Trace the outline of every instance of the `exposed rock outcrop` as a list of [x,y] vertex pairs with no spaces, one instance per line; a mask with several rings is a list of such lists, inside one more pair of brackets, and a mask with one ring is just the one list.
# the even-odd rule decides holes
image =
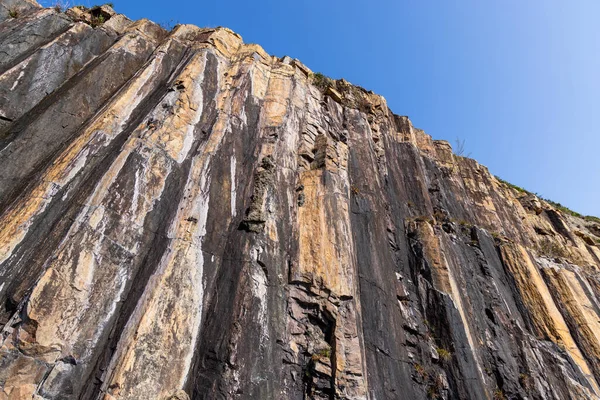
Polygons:
[[0,304],[0,399],[600,399],[600,221],[580,218],[498,180],[476,161],[455,155],[447,142],[435,140],[389,110],[384,99],[342,80],[334,81],[313,73],[296,59],[274,57],[225,28],[203,29],[183,24],[168,32],[148,20],[132,21],[108,8],[43,9],[29,0],[2,0],[0,4]]

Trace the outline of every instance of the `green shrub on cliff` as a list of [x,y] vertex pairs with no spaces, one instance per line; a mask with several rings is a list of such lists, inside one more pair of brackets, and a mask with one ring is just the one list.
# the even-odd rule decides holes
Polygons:
[[448,350],[443,348],[438,347],[437,349],[436,347],[436,351],[441,360],[445,362],[449,361],[452,357],[452,353]]
[[505,185],[506,185],[515,190],[522,193],[532,193],[519,186],[513,184],[509,182],[504,180],[497,176],[495,176],[498,181]]
[[[562,212],[579,218],[582,218],[588,221],[596,222],[600,223],[600,218],[593,216],[585,216],[564,206],[560,203],[544,198],[536,194],[539,198],[545,201],[552,206]],[[534,194],[523,188],[506,181],[497,176],[495,176],[498,181],[503,184],[519,192],[529,194]]]
[[319,72],[318,72],[311,74],[311,80],[314,85],[322,91],[326,90],[327,88],[331,83],[331,78],[329,78],[323,74]]

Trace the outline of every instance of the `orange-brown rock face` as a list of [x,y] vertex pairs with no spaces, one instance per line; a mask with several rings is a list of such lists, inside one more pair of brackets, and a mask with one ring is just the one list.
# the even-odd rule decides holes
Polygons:
[[600,220],[578,217],[499,180],[473,160],[454,155],[448,142],[435,140],[389,110],[383,98],[341,80],[335,82],[314,74],[296,59],[272,57],[225,28],[204,29],[182,24],[169,33],[150,21],[131,21],[109,8],[44,9],[31,0],[1,0],[0,15],[0,399],[600,399]]

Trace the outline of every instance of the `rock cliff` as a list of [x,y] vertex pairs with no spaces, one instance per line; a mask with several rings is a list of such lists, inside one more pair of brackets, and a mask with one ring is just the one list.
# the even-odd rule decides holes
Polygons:
[[403,117],[392,114],[383,98],[342,80],[331,81],[289,57],[277,58],[225,28],[205,29],[183,24],[169,32],[148,20],[132,21],[108,8],[44,9],[31,0],[1,0],[0,13],[0,399],[599,399],[600,391],[600,219],[583,218],[502,181],[477,162],[454,154],[448,142],[434,140]]

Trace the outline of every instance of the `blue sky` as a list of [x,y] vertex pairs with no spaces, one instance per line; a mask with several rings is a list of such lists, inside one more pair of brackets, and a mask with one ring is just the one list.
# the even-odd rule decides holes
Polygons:
[[596,0],[557,1],[553,0],[480,0],[296,1],[195,1],[115,0],[115,10],[135,19],[146,17],[158,22],[192,23],[201,26],[226,26],[241,34],[246,42],[260,43],[271,55],[297,57],[313,70],[335,78],[343,78],[383,95],[394,113],[409,116],[415,126],[423,129],[437,139],[464,140],[466,152],[490,169],[493,174],[585,214],[600,215],[600,135],[600,2]]

